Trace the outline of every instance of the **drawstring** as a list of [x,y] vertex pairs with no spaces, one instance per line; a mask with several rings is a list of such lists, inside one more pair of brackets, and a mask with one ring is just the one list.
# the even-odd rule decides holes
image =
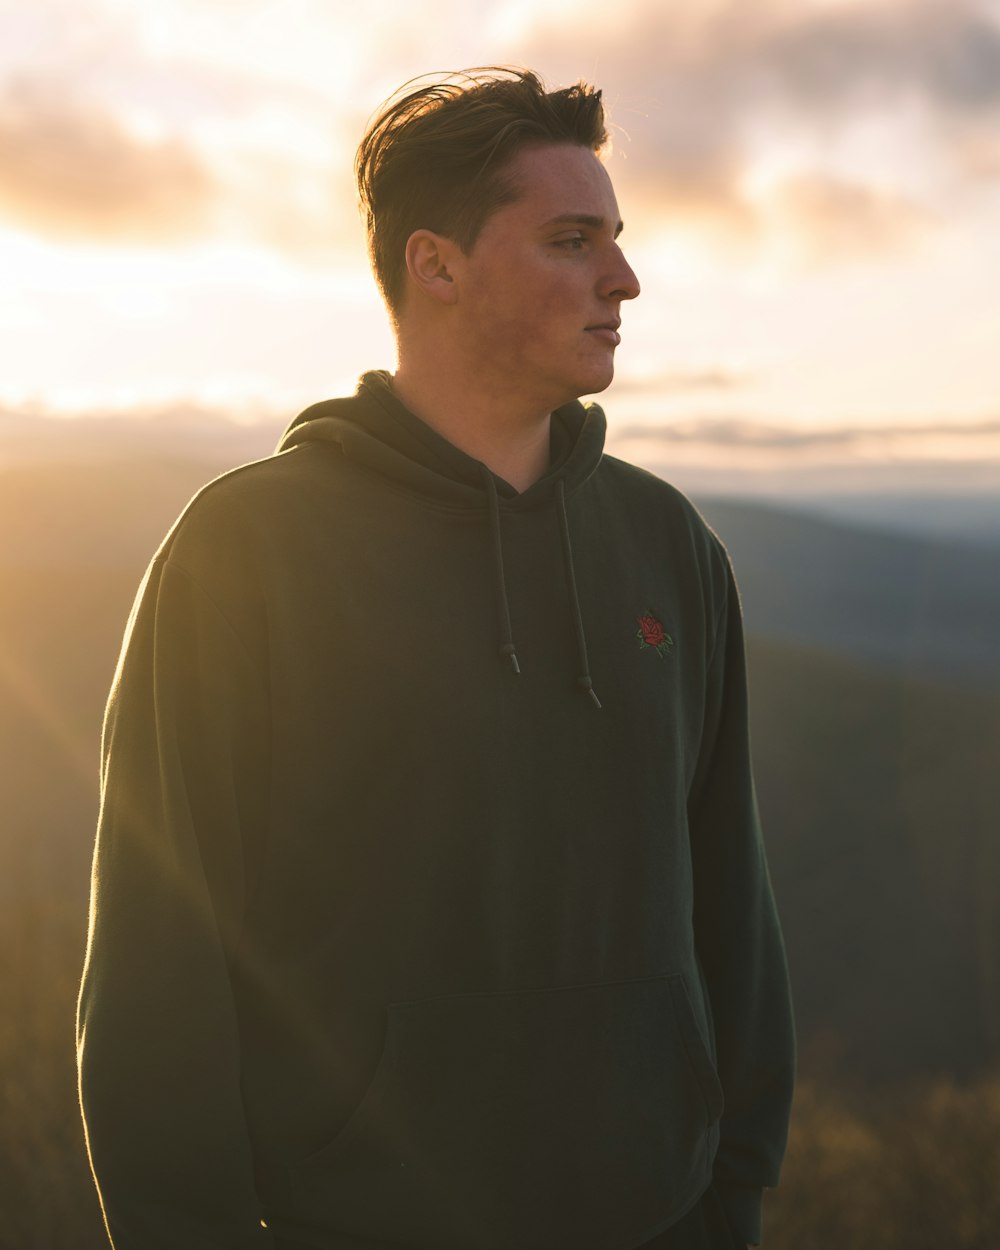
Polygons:
[[509,608],[504,574],[498,497],[492,473],[484,465],[482,474],[489,498],[489,513],[493,547],[496,595],[499,613],[502,644],[499,648],[499,654],[502,659],[509,659],[512,671],[516,674],[521,673],[513,640]]
[[594,689],[590,674],[586,642],[574,568],[566,508],[564,479],[559,478],[555,485],[560,528],[567,577],[569,585],[580,667],[581,671],[576,683],[591,699],[597,709],[601,710],[601,703]]
[[[489,515],[494,564],[495,587],[502,642],[499,648],[500,658],[509,660],[512,671],[519,675],[520,669],[512,636],[512,630],[504,571],[498,494],[492,473],[484,465],[482,474],[489,501]],[[598,710],[602,706],[594,690],[590,674],[587,649],[573,561],[566,508],[564,479],[560,478],[555,484],[560,533],[578,652],[580,672],[575,684],[590,698]]]

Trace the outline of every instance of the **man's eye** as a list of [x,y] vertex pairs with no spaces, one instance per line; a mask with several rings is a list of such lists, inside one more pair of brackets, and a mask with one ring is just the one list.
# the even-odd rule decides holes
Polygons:
[[562,239],[556,241],[556,246],[569,250],[578,250],[584,246],[586,240],[581,236],[573,236],[573,237]]

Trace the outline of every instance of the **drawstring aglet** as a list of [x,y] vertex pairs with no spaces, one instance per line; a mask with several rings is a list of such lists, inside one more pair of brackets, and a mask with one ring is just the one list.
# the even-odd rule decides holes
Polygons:
[[577,679],[577,685],[589,696],[597,710],[601,710],[602,705],[593,688],[590,677],[582,676]]
[[520,669],[516,654],[514,643],[505,643],[499,649],[499,653],[500,657],[509,659],[511,668],[514,674],[520,674]]

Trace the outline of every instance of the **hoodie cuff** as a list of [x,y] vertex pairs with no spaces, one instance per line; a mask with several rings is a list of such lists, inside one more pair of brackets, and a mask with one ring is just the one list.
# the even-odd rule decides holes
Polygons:
[[724,1207],[729,1222],[737,1240],[755,1246],[761,1243],[761,1214],[763,1190],[759,1188],[727,1184],[716,1180],[715,1187]]

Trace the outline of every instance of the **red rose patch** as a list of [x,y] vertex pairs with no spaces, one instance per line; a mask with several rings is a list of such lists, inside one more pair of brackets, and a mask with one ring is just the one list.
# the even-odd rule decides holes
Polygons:
[[638,628],[636,635],[641,649],[653,649],[661,660],[673,645],[673,639],[666,631],[662,622],[649,610],[637,618]]

